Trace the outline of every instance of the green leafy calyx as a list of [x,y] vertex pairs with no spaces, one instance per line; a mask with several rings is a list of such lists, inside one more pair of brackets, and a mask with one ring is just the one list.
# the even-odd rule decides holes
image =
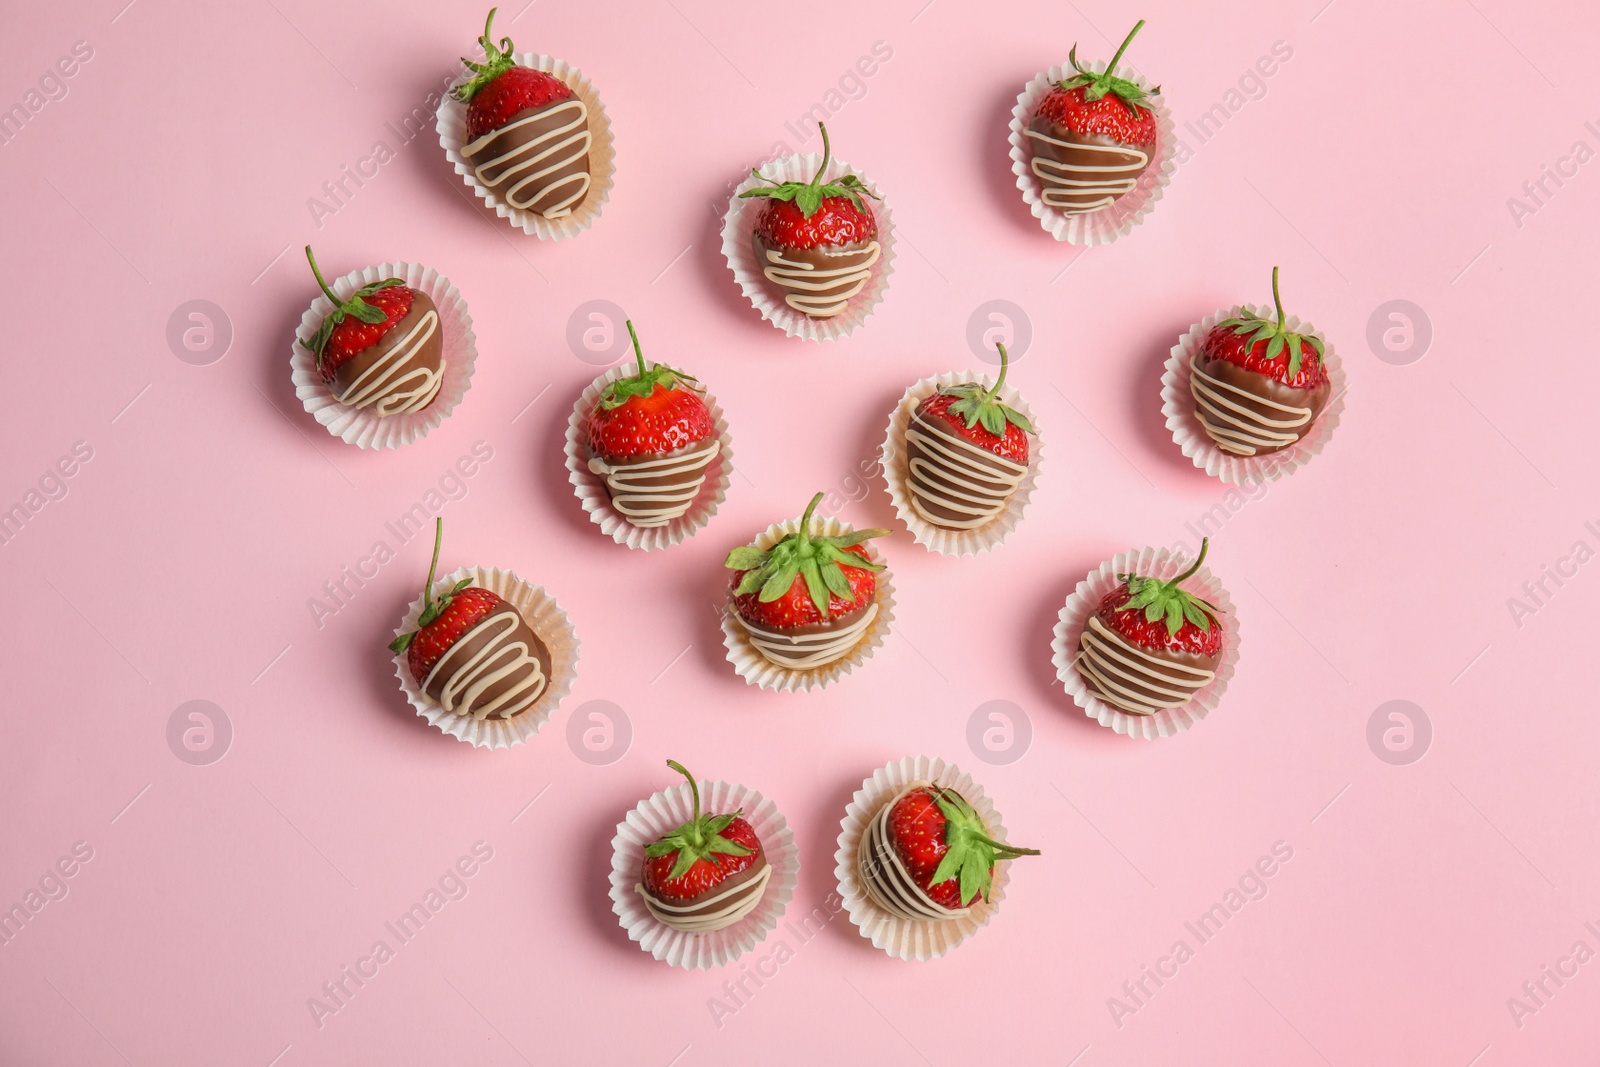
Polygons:
[[996,343],[1001,359],[1001,371],[994,385],[987,389],[976,383],[963,383],[942,389],[940,393],[959,398],[948,409],[951,414],[964,419],[967,429],[972,429],[981,423],[985,430],[996,437],[1005,437],[1009,425],[1015,425],[1025,433],[1034,431],[1030,421],[1019,412],[998,400],[1008,370],[1008,357],[1004,343]]
[[599,401],[599,408],[609,411],[624,405],[630,398],[637,397],[646,398],[652,395],[657,385],[670,390],[681,382],[697,384],[697,380],[683,372],[661,364],[647,365],[643,358],[641,347],[631,320],[627,320],[626,324],[632,343],[638,367],[638,374],[617,379],[606,386]]
[[1302,344],[1309,343],[1321,359],[1326,354],[1323,340],[1313,335],[1294,332],[1285,328],[1285,315],[1279,291],[1279,268],[1274,266],[1272,276],[1272,285],[1277,321],[1267,320],[1248,310],[1243,310],[1240,315],[1218,322],[1218,328],[1230,328],[1238,335],[1250,335],[1246,345],[1247,352],[1264,340],[1269,343],[1264,358],[1269,361],[1287,352],[1288,356],[1287,376],[1293,380],[1300,372],[1303,356]]
[[799,529],[765,550],[745,545],[729,552],[724,567],[745,572],[734,591],[737,597],[757,591],[759,602],[770,603],[785,595],[798,577],[803,576],[809,596],[823,618],[828,618],[830,593],[848,602],[854,600],[851,587],[842,567],[846,566],[879,572],[885,567],[847,549],[873,538],[887,535],[889,530],[876,528],[830,537],[810,533],[812,515],[824,496],[820,491],[812,498],[799,523]]
[[953,878],[959,879],[959,894],[963,908],[980,894],[986,901],[990,897],[993,867],[999,859],[1010,859],[1025,855],[1039,855],[1039,850],[1016,847],[990,838],[981,819],[971,805],[955,791],[947,788],[929,787],[929,792],[946,820],[945,842],[948,848],[930,881],[935,886]]
[[1175,635],[1186,620],[1203,632],[1209,633],[1217,609],[1208,602],[1193,596],[1180,588],[1181,583],[1196,573],[1204,561],[1208,547],[1208,539],[1203,539],[1199,554],[1191,567],[1172,579],[1163,580],[1131,574],[1118,575],[1129,587],[1130,597],[1117,611],[1143,610],[1146,621],[1153,622],[1164,618],[1169,636]]
[[730,814],[714,815],[701,813],[697,782],[679,762],[669,760],[667,765],[688,779],[693,799],[693,817],[646,847],[645,853],[648,858],[658,858],[675,852],[677,856],[667,880],[676,880],[686,874],[696,861],[706,859],[720,866],[717,855],[744,856],[754,852],[749,847],[721,836],[734,819],[742,815],[742,809]]
[[1076,58],[1076,45],[1069,51],[1069,62],[1078,73],[1060,82],[1060,88],[1069,90],[1086,86],[1084,97],[1086,101],[1096,101],[1110,94],[1115,96],[1138,118],[1140,109],[1154,110],[1147,97],[1160,91],[1159,86],[1148,92],[1131,80],[1115,76],[1117,64],[1145,22],[1140,20],[1122,43],[1104,71],[1097,73],[1085,69]]
[[[436,599],[433,595],[433,587],[442,540],[442,516],[436,520],[436,538],[424,593],[424,605],[417,622],[419,630],[431,624],[445,611],[457,594],[471,585],[472,578],[463,578],[447,592]],[[396,638],[388,647],[397,655],[406,651],[419,631],[411,631]]]
[[[750,189],[740,194],[741,198],[764,197],[780,201],[795,201],[805,218],[811,218],[819,209],[826,197],[847,197],[860,212],[867,210],[861,198],[862,194],[878,199],[878,195],[868,190],[856,175],[847,173],[826,183],[821,182],[831,157],[831,147],[824,123],[819,123],[824,149],[823,159],[810,182],[789,182]],[[752,175],[764,181],[770,181],[752,167]]]
[[335,328],[349,316],[369,324],[383,323],[387,316],[383,310],[366,302],[365,298],[380,290],[405,284],[399,278],[388,278],[361,286],[350,299],[342,301],[330,288],[321,274],[309,244],[304,250],[320,289],[334,305],[335,309],[326,316],[311,340],[300,339],[299,343],[313,353],[317,369],[321,371],[324,350]]
[[491,8],[488,14],[483,35],[478,40],[485,53],[485,62],[478,63],[462,57],[461,62],[468,69],[474,72],[474,77],[468,81],[452,88],[451,95],[463,102],[470,102],[475,94],[506,70],[515,65],[513,57],[514,48],[512,40],[508,37],[501,38],[497,47],[491,33],[492,21],[498,8]]

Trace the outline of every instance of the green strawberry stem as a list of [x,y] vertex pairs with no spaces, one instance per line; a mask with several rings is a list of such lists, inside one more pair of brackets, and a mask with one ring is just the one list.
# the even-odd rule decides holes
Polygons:
[[1106,67],[1106,73],[1113,75],[1120,60],[1132,42],[1135,37],[1145,24],[1145,20],[1140,19],[1124,40]]
[[343,301],[334,293],[326,282],[315,259],[311,246],[308,244],[305,248],[306,255],[319,287],[336,308],[342,305]]
[[1149,623],[1164,619],[1169,636],[1176,635],[1186,621],[1201,631],[1209,633],[1216,608],[1210,603],[1183,590],[1181,584],[1196,573],[1204,562],[1210,540],[1203,537],[1200,551],[1194,562],[1180,574],[1167,581],[1131,573],[1119,575],[1130,593],[1126,602],[1118,608],[1118,612],[1141,610]]
[[429,570],[424,590],[424,605],[420,618],[429,618],[433,611],[433,589],[438,561],[442,544],[442,516],[436,518],[436,536]]
[[1196,559],[1190,567],[1171,580],[1172,586],[1177,586],[1198,572],[1207,554],[1209,542],[1209,538],[1203,538],[1201,548]]
[[985,403],[993,403],[997,399],[1004,384],[1008,368],[1008,356],[1004,343],[996,342],[1001,361],[1001,368],[997,379],[994,385],[987,393],[985,397]]
[[1277,329],[1281,332],[1284,326],[1285,315],[1279,290],[1279,268],[1275,265],[1272,272],[1272,287],[1276,311],[1276,321]]
[[798,536],[803,540],[808,540],[808,532],[810,528],[810,522],[816,508],[825,496],[825,492],[818,492],[811,500],[807,506],[799,522]]
[[630,318],[625,324],[629,334],[636,357],[640,377],[645,376],[648,372],[642,354],[642,348]]
[[973,429],[981,423],[986,431],[998,438],[1004,438],[1008,432],[1008,425],[1015,425],[1025,433],[1031,433],[1033,429],[1030,421],[1018,411],[999,401],[999,394],[1004,385],[1008,369],[1008,354],[1003,343],[996,343],[1002,362],[998,378],[992,387],[985,389],[978,383],[965,383],[945,388],[941,393],[958,398],[948,409],[950,414],[964,420],[968,430]]
[[831,146],[829,137],[824,123],[818,122],[819,129],[823,142],[824,151],[822,160],[810,183],[812,187],[820,188],[822,176],[831,160]]
[[474,95],[506,70],[515,65],[513,57],[514,46],[510,37],[501,37],[497,47],[492,35],[492,22],[498,8],[491,8],[488,13],[483,34],[478,40],[485,53],[485,62],[477,63],[462,56],[461,63],[475,75],[468,81],[452,88],[451,94],[463,102],[470,102]]
[[703,847],[705,843],[701,832],[701,810],[700,797],[696,780],[692,774],[682,765],[676,761],[668,759],[667,765],[685,777],[690,785],[693,809],[692,818],[686,826],[692,828],[687,832],[696,848]]

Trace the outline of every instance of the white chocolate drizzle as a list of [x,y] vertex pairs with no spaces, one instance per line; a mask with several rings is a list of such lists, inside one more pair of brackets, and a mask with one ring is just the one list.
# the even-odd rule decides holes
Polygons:
[[[1140,175],[1150,160],[1150,156],[1135,146],[1107,146],[1064,141],[1030,128],[1024,131],[1026,136],[1066,150],[1100,153],[1109,160],[1103,165],[1067,164],[1033,152],[1031,171],[1042,182],[1041,200],[1047,205],[1071,214],[1093,211],[1107,206],[1136,187]],[[1133,156],[1133,162],[1110,162],[1112,156]]]
[[863,247],[844,251],[822,250],[825,256],[866,256],[860,262],[838,267],[821,269],[806,261],[786,258],[780,248],[763,249],[765,262],[763,273],[768,280],[785,291],[785,303],[814,319],[830,318],[844,311],[850,299],[860,293],[870,280],[872,267],[881,256],[881,245],[875,239]]
[[[919,445],[933,458],[912,457],[909,462],[909,484],[913,508],[926,521],[946,528],[973,529],[986,525],[1000,514],[1029,471],[1027,466],[997,455],[965,439],[934,430],[920,413],[914,413],[906,432],[907,443]],[[923,501],[966,517],[952,518],[935,515],[925,508]]]
[[420,411],[432,401],[441,388],[445,363],[442,357],[438,369],[432,369],[419,365],[404,371],[405,366],[439,330],[439,317],[436,310],[430,308],[411,328],[406,335],[396,340],[386,353],[354,379],[338,398],[340,402],[358,408],[376,404],[376,413],[381,416]]
[[[1191,359],[1191,391],[1196,403],[1196,417],[1207,433],[1223,451],[1250,457],[1263,448],[1277,450],[1297,442],[1314,415],[1311,408],[1278,403],[1207,374],[1200,369],[1199,357]],[[1237,399],[1242,399],[1283,414],[1283,419],[1270,418]]]
[[756,875],[746,881],[693,904],[674,904],[651,895],[643,884],[636,884],[635,889],[652,916],[672,929],[693,933],[711,932],[728,927],[752,913],[760,903],[774,870],[769,862]]
[[1133,645],[1105,626],[1096,615],[1091,615],[1081,636],[1080,651],[1074,662],[1096,696],[1115,707],[1134,715],[1151,715],[1162,709],[1178,708],[1189,702],[1196,691],[1211,683],[1216,676],[1213,671],[1158,657]]
[[[426,691],[443,671],[444,679],[438,700],[445,710],[471,716],[480,722],[496,712],[499,718],[508,719],[532,706],[548,687],[548,681],[529,643],[509,639],[523,621],[514,607],[506,605],[463,634],[437,661],[424,680],[423,687]],[[487,635],[490,628],[495,628],[487,643],[462,664],[449,666],[472,637]],[[484,700],[486,690],[503,680],[517,678],[519,682],[494,699]]]
[[866,827],[858,850],[857,865],[861,881],[869,896],[878,906],[896,917],[912,921],[939,921],[962,918],[971,914],[971,907],[947,908],[934,901],[916,881],[892,845],[888,823],[895,805],[906,796],[931,784],[924,781],[910,784],[882,806]]
[[[496,189],[510,178],[517,178],[502,194],[511,206],[525,211],[556,188],[573,186],[562,200],[538,213],[548,220],[566,217],[588,192],[593,177],[584,170],[547,185],[540,185],[541,180],[571,165],[589,152],[592,143],[586,104],[575,96],[535,114],[483,135],[464,147],[463,154],[474,163],[474,175],[486,186]],[[479,163],[475,156],[489,149],[492,142],[514,130],[558,115],[566,111],[575,112],[570,119],[523,145],[519,145]],[[532,192],[519,200],[519,194],[531,184]]]
[[[598,455],[590,459],[587,466],[591,472],[604,478],[614,507],[632,526],[647,528],[664,526],[688,512],[706,479],[708,466],[721,452],[721,439],[715,436],[668,454],[649,458],[639,462],[610,464]],[[662,478],[672,480],[667,484],[651,484]]]
[[761,627],[735,614],[736,618],[749,635],[751,642],[764,658],[778,666],[795,670],[806,670],[831,664],[845,657],[859,643],[878,612],[878,604],[874,601],[846,626],[818,633],[792,634]]

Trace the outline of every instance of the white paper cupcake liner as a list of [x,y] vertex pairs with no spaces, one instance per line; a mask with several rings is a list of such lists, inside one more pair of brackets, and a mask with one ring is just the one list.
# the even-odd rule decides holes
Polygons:
[[953,788],[972,805],[995,840],[1006,841],[1006,831],[999,815],[981,787],[955,765],[921,755],[890,762],[866,779],[846,809],[835,855],[839,893],[854,925],[872,944],[894,958],[924,961],[945,955],[988,923],[999,907],[1008,880],[1010,861],[1002,860],[994,870],[990,900],[976,899],[965,916],[935,921],[908,920],[882,909],[862,883],[858,862],[862,839],[871,820],[882,808],[913,784],[924,783]]
[[[729,601],[724,609],[721,620],[729,660],[739,675],[757,688],[791,692],[822,688],[847,675],[864,663],[883,642],[889,631],[893,615],[892,581],[889,569],[875,572],[877,613],[850,654],[831,664],[806,670],[782,667],[765,658],[753,643]],[[799,528],[799,519],[792,519],[771,526],[751,543],[764,550]],[[832,517],[814,516],[813,527],[822,536],[841,536],[855,529]],[[870,540],[861,545],[871,562],[883,564],[884,559]]]
[[449,280],[430,267],[403,262],[382,264],[355,271],[331,282],[330,289],[345,298],[364,285],[389,278],[400,278],[407,286],[427,294],[437,307],[443,336],[443,377],[437,397],[419,412],[378,415],[373,407],[357,408],[340,402],[316,369],[314,354],[298,342],[313,337],[326,315],[336,310],[325,294],[319,294],[304,314],[291,346],[291,373],[296,392],[304,407],[330,434],[358,447],[372,449],[397,448],[425,436],[451,413],[470,387],[476,353],[472,321],[463,298]]
[[[473,585],[488,589],[512,604],[548,649],[552,661],[549,688],[534,707],[508,720],[476,720],[472,716],[446,711],[441,705],[427,697],[411,675],[405,652],[393,657],[400,688],[418,714],[444,733],[477,747],[504,749],[521,744],[537,733],[568,695],[575,679],[579,641],[567,616],[557,602],[540,587],[526,582],[510,571],[497,568],[464,567],[435,583],[433,592],[437,598],[464,578],[473,578]],[[416,630],[424,599],[420,596],[409,606],[394,636]]]
[[644,528],[633,525],[615,508],[604,486],[604,479],[588,468],[587,421],[605,387],[612,381],[638,373],[635,365],[627,364],[609,370],[597,377],[578,399],[569,421],[566,439],[566,461],[570,481],[589,518],[617,542],[633,549],[649,550],[678,544],[708,523],[726,497],[733,468],[731,435],[723,412],[712,393],[702,390],[700,394],[709,412],[721,447],[696,500],[686,513],[665,526]]
[[[1176,138],[1173,118],[1160,93],[1151,93],[1148,99],[1154,109],[1157,126],[1155,157],[1139,178],[1135,188],[1105,207],[1079,214],[1068,214],[1043,202],[1041,181],[1030,170],[1033,154],[1024,132],[1039,103],[1059,82],[1078,73],[1069,66],[1057,65],[1037,75],[1019,94],[1010,125],[1010,155],[1017,185],[1036,220],[1057,240],[1081,246],[1106,245],[1131,232],[1160,200],[1175,170],[1174,153]],[[1120,65],[1116,73],[1148,91],[1153,88],[1145,78],[1127,65]],[[1105,69],[1104,61],[1097,61],[1088,67],[1096,73]]]
[[1192,561],[1177,557],[1168,549],[1149,548],[1116,555],[1083,579],[1066,599],[1053,632],[1052,651],[1059,681],[1086,715],[1119,734],[1146,739],[1170,736],[1185,731],[1206,717],[1218,704],[1234,672],[1240,654],[1239,623],[1230,597],[1219,581],[1204,565],[1183,584],[1185,589],[1215,605],[1225,626],[1222,655],[1213,680],[1179,708],[1159,710],[1152,715],[1136,715],[1121,710],[1093,695],[1075,665],[1083,629],[1103,598],[1121,584],[1117,575],[1131,573],[1167,580],[1186,570]]
[[904,439],[917,405],[940,389],[965,382],[977,382],[990,389],[995,379],[987,375],[947,373],[922,379],[909,387],[890,415],[886,437],[880,451],[883,474],[896,513],[918,543],[941,555],[954,556],[980,555],[1002,544],[1022,520],[1041,468],[1043,447],[1036,418],[1016,390],[1007,385],[998,398],[1025,416],[1036,428],[1030,437],[1028,471],[1004,511],[984,526],[969,530],[948,529],[922,519],[913,506],[909,486],[909,456]]
[[447,157],[468,187],[500,216],[529,235],[552,241],[576,236],[593,225],[609,198],[615,171],[614,146],[609,119],[595,89],[582,71],[561,60],[546,55],[518,52],[512,55],[517,64],[549,73],[568,86],[586,106],[591,137],[590,158],[591,186],[582,204],[569,215],[552,221],[537,213],[513,207],[502,200],[498,194],[478,180],[462,152],[467,141],[466,120],[468,106],[447,92],[438,109],[436,128]]
[[1276,309],[1262,305],[1239,305],[1213,313],[1191,327],[1172,349],[1164,370],[1161,395],[1166,423],[1180,449],[1199,468],[1225,482],[1238,485],[1261,484],[1287,476],[1323,450],[1337,426],[1344,408],[1347,382],[1342,363],[1333,345],[1316,328],[1293,315],[1286,316],[1285,325],[1291,330],[1323,340],[1325,350],[1323,360],[1331,378],[1328,404],[1299,441],[1286,449],[1260,456],[1240,456],[1222,450],[1199,423],[1191,390],[1192,360],[1203,351],[1205,339],[1217,323],[1248,310],[1275,322]]
[[[852,298],[846,310],[828,319],[813,319],[789,306],[765,278],[752,245],[752,237],[759,215],[768,201],[764,198],[741,199],[740,194],[750,189],[792,181],[809,182],[823,158],[818,154],[791,156],[760,166],[761,178],[750,174],[735,190],[722,226],[723,251],[737,284],[760,314],[790,336],[816,341],[831,341],[848,335],[865,322],[887,291],[894,255],[894,231],[891,213],[886,200],[862,197],[876,218],[881,255],[872,268],[872,277],[865,289]],[[842,160],[834,158],[823,174],[826,182],[848,172],[858,175],[863,185],[875,195],[881,192],[872,180]]]
[[618,825],[614,839],[610,889],[613,909],[630,938],[657,959],[688,970],[704,970],[725,965],[757,945],[776,927],[794,893],[799,871],[798,849],[785,818],[773,802],[749,787],[717,781],[699,782],[702,810],[721,814],[741,809],[754,831],[773,871],[757,909],[732,925],[716,931],[696,933],[672,929],[651,915],[635,888],[641,881],[645,847],[693,817],[692,792],[686,781],[643,799]]

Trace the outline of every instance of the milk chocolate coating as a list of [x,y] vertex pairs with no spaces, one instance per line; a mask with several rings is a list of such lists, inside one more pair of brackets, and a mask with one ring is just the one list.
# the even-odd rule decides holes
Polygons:
[[[1326,381],[1311,389],[1291,387],[1272,377],[1221,359],[1211,359],[1202,351],[1196,361],[1199,369],[1218,380],[1241,389],[1254,396],[1277,403],[1311,409],[1311,417],[1299,433],[1304,436],[1328,402],[1332,384]],[[1230,397],[1256,414],[1268,419],[1283,419],[1284,412],[1245,399]],[[1270,454],[1291,446],[1295,441],[1281,444],[1256,446],[1256,455]]]
[[[682,505],[672,498],[640,495],[638,491],[656,488],[674,488],[683,484],[682,472],[669,471],[656,475],[646,475],[629,481],[634,488],[628,495],[634,498],[631,502],[635,510],[648,510]],[[650,452],[627,457],[611,458],[589,449],[590,458],[598,458],[614,469],[623,469],[663,459],[680,457],[692,452],[706,449],[707,444],[704,439],[668,452]],[[615,497],[607,479],[600,480],[609,500]]]
[[[515,642],[525,643],[547,682],[540,699],[550,691],[552,661],[548,648],[510,603],[505,603],[464,634],[449,651],[452,667],[468,663],[493,640],[499,629],[488,624],[508,613],[516,617],[517,624],[502,644],[501,651],[485,665],[492,667],[495,662],[516,658],[516,652],[507,646]],[[534,669],[533,664],[524,664],[522,668],[488,686],[479,698],[480,703],[490,703],[507,693],[524,685]],[[439,703],[449,674],[448,668],[435,673],[424,689],[427,696]],[[497,710],[485,717],[490,720],[505,718],[501,711]],[[517,714],[524,714],[539,705],[537,701]]]
[[[1034,138],[1027,138],[1035,156],[1057,162],[1070,167],[1100,168],[1113,167],[1129,167],[1125,173],[1118,173],[1115,177],[1135,180],[1147,170],[1155,155],[1155,143],[1137,146],[1147,159],[1139,164],[1139,157],[1113,138],[1102,134],[1080,134],[1061,126],[1047,118],[1035,116],[1028,127],[1033,131],[1067,143],[1064,147]],[[1089,190],[1080,193],[1072,192],[1070,188],[1045,181],[1046,186],[1057,190],[1066,203],[1064,207],[1086,207],[1104,199],[1106,193]],[[1125,150],[1118,152],[1103,152],[1071,147],[1075,145],[1089,145]]]
[[875,598],[870,597],[858,607],[843,613],[831,613],[828,618],[817,622],[782,628],[769,627],[761,623],[752,623],[779,635],[803,636],[827,633],[844,628],[852,624],[858,616],[875,602]]
[[[942,460],[916,439],[908,439],[908,464],[919,461],[925,462],[918,477],[923,478],[935,488],[955,492],[967,492],[970,488],[953,483],[939,472],[938,465]],[[972,517],[954,511],[931,498],[914,492],[922,513],[937,525],[940,519],[961,521]],[[928,432],[937,434],[956,440],[964,440],[943,419],[918,417],[917,424]],[[990,481],[973,474],[973,479],[982,490],[999,494],[1014,493],[1007,482],[1000,480]],[[1006,470],[997,457],[974,455],[970,456],[974,462],[987,469],[1003,472]]]
[[[555,111],[573,99],[569,98],[534,108],[526,108],[514,114],[505,126],[510,127],[527,118],[543,115],[542,119],[514,129],[503,128],[476,152],[462,151],[466,159],[475,164],[500,157],[518,148],[528,145],[571,121],[571,110]],[[557,185],[573,175],[591,173],[589,153],[585,153],[517,193],[517,199],[528,206],[523,209],[542,214],[569,196],[570,185]],[[515,156],[503,164],[485,169],[483,177],[492,188],[501,191],[506,169],[517,166],[521,160]],[[511,174],[505,185],[514,186],[533,170],[544,169],[541,165]],[[566,138],[578,135],[588,125],[586,116],[582,125],[551,141],[552,145]],[[588,197],[587,189],[584,195],[570,205],[570,212],[576,212]]]
[[[342,398],[362,374],[388,355],[429,312],[436,312],[436,306],[427,293],[412,289],[413,299],[410,311],[379,339],[377,343],[357,354],[335,369],[333,383],[335,394]],[[426,341],[387,378],[393,384],[403,383],[414,370],[422,368],[437,374],[442,363],[443,325],[440,321]],[[370,400],[373,407],[379,404],[386,392]]]
[[[753,231],[752,241],[758,265],[763,272],[773,265],[767,253],[774,250],[786,260],[810,265],[814,271],[831,271],[859,267],[869,262],[878,251],[871,247],[876,240],[839,245],[821,245],[808,249],[781,248],[768,242],[759,231]],[[809,301],[837,301],[862,283],[846,274],[836,284],[813,288],[789,285],[766,278],[767,284],[781,294],[795,294]],[[798,308],[810,318],[827,318],[833,315],[819,316]]]
[[[1210,655],[1168,650],[1152,650],[1140,645],[1132,646],[1165,664],[1179,665],[1214,673],[1221,660],[1221,653]],[[1128,691],[1147,703],[1168,699],[1169,694],[1159,694],[1141,682],[1138,674],[1130,673],[1117,679]],[[1193,688],[1194,676],[1178,670],[1167,670],[1152,664],[1152,671],[1162,680],[1172,683],[1175,688]],[[1100,692],[1093,678],[1080,672],[1080,676],[1091,693],[1109,702],[1110,695]],[[1087,644],[1080,639],[1080,647],[1084,652],[1088,651]],[[1153,714],[1156,709],[1143,714]],[[1127,641],[1119,635],[1118,640]]]
[[[729,900],[711,903],[711,899],[752,881],[768,864],[763,848],[758,854],[755,862],[745,869],[730,876],[716,886],[690,897],[681,898],[652,897],[660,902],[671,905],[675,916],[680,915],[685,918],[697,916],[729,907]],[[678,908],[687,908],[691,910],[679,912]]]

